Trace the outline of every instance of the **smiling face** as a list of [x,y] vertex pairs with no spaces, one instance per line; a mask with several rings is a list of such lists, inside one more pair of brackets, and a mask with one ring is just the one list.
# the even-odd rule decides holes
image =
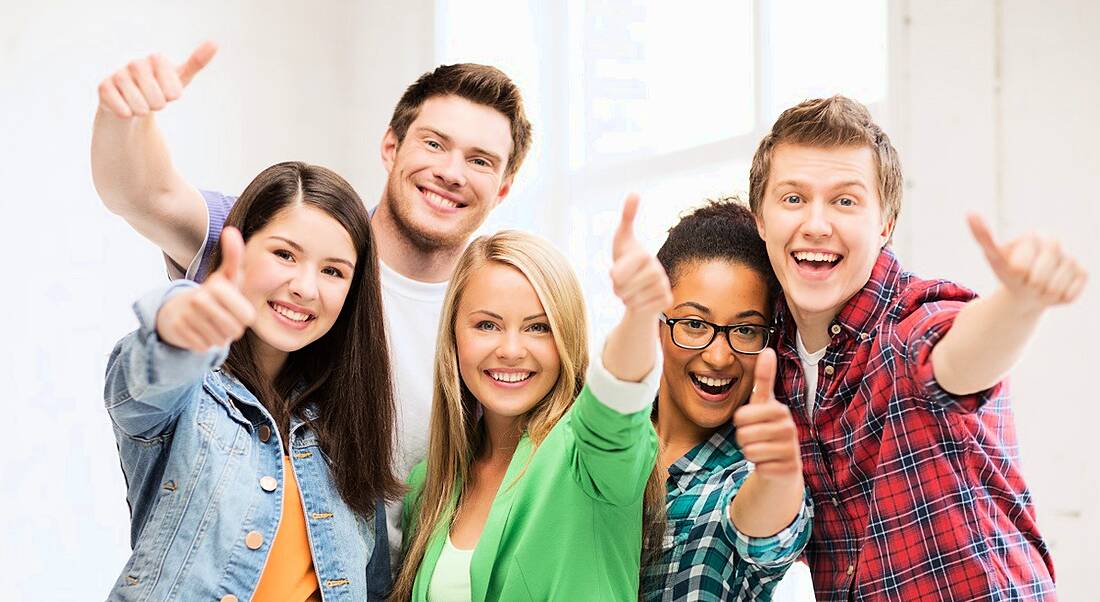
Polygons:
[[284,358],[287,353],[301,349],[326,334],[339,316],[353,279],[357,257],[355,247],[349,234],[336,220],[320,209],[299,203],[295,203],[280,211],[262,228],[252,234],[245,246],[242,292],[255,308],[257,318],[250,328],[250,335],[265,358]]
[[769,258],[793,315],[801,328],[806,324],[827,325],[853,296],[865,286],[882,248],[888,242],[893,224],[884,222],[878,191],[878,169],[873,151],[865,146],[823,148],[782,143],[775,148],[759,212],[758,227],[767,247]]
[[[695,429],[715,429],[731,420],[734,410],[746,400],[751,392],[756,356],[733,352],[724,336],[718,335],[705,349],[692,350],[680,348],[673,343],[668,325],[660,328],[664,362],[659,399],[661,416],[686,421]],[[696,318],[720,325],[739,324],[771,325],[766,281],[757,271],[742,264],[720,259],[713,259],[690,263],[678,268],[672,290],[673,306],[666,314],[670,318]]]
[[487,419],[514,419],[527,413],[553,388],[561,369],[559,354],[547,315],[534,289],[526,277],[517,269],[491,260],[473,271],[459,302],[455,320],[455,340],[461,380],[482,405]]
[[432,249],[461,247],[510,190],[511,177],[504,174],[512,147],[511,125],[507,117],[494,109],[453,95],[429,97],[421,106],[404,139],[399,142],[391,129],[383,139],[383,159],[389,174],[381,211],[391,214],[396,226],[417,248]]

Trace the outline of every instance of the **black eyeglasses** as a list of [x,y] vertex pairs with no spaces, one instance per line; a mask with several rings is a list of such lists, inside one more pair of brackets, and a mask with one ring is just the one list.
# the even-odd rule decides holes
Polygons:
[[697,318],[671,318],[661,313],[661,321],[669,326],[672,342],[679,347],[692,350],[704,349],[710,345],[719,333],[724,334],[728,345],[733,351],[744,354],[758,354],[766,348],[771,336],[775,331],[773,327],[746,323],[726,325],[719,325]]

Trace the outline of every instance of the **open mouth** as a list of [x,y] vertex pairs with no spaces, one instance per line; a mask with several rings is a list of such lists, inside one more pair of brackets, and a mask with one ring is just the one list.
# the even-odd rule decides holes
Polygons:
[[536,373],[532,371],[511,371],[485,370],[484,373],[490,378],[496,382],[505,385],[519,385],[531,379]]
[[693,383],[699,390],[708,395],[715,396],[724,395],[730,391],[736,382],[736,379],[730,378],[720,378],[701,375],[691,372],[689,375]]
[[269,301],[268,305],[275,313],[293,325],[302,326],[317,318],[313,313],[297,311],[280,303]]
[[839,254],[827,252],[797,251],[791,253],[791,256],[799,267],[814,272],[826,272],[836,267],[843,258],[843,256]]
[[431,190],[419,186],[418,189],[427,202],[436,208],[445,211],[453,211],[466,206],[466,205],[450,198],[445,197]]

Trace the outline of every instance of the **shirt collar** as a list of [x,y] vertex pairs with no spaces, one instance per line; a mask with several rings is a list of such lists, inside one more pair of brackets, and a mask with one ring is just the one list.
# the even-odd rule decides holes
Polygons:
[[734,428],[732,422],[720,428],[705,441],[697,445],[681,457],[669,467],[669,477],[681,489],[686,489],[694,479],[696,474],[702,472],[708,475],[715,470],[728,467],[742,459],[742,454],[736,443]]

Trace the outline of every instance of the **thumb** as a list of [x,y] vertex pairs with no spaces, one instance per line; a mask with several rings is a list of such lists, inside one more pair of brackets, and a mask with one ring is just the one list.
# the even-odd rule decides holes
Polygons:
[[231,282],[239,287],[243,279],[244,267],[244,242],[241,233],[236,228],[229,226],[222,231],[220,243],[222,254],[221,262],[218,272]]
[[998,276],[1008,263],[1002,250],[996,242],[990,229],[983,218],[979,215],[975,213],[970,213],[967,218],[970,229],[973,236],[978,243],[991,267]]
[[619,257],[629,243],[634,240],[634,234],[633,230],[634,220],[638,211],[639,197],[636,193],[632,193],[627,196],[623,206],[621,218],[620,222],[615,232],[613,240],[613,258]]
[[750,403],[765,403],[774,400],[774,391],[776,367],[776,358],[774,350],[766,347],[757,357],[754,370],[754,381],[753,392],[750,398]]
[[178,75],[183,86],[187,86],[190,82],[196,73],[203,69],[212,59],[218,50],[218,46],[215,42],[208,40],[199,45],[192,53],[185,63],[177,68]]

